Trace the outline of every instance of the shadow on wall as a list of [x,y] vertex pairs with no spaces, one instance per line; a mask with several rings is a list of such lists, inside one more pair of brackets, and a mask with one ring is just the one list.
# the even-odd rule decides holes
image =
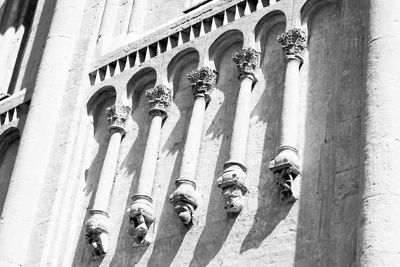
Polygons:
[[298,229],[296,249],[296,266],[355,266],[357,243],[357,218],[359,210],[358,191],[361,144],[361,101],[362,96],[363,34],[363,1],[349,0],[326,3],[308,11],[309,16],[305,18],[309,29],[309,59],[309,66],[305,68],[304,79],[308,79],[306,113],[304,149],[304,176],[308,178],[303,180],[301,188],[302,192],[298,222]]
[[181,165],[182,161],[184,142],[193,106],[193,95],[190,84],[187,78],[187,73],[198,68],[199,59],[199,55],[197,51],[189,49],[181,52],[172,60],[168,67],[168,79],[174,90],[174,97],[170,112],[174,112],[178,111],[180,115],[162,149],[162,153],[168,151],[168,156],[172,156],[173,154],[177,154],[172,173],[169,182],[167,193],[165,197],[164,202],[157,229],[156,238],[152,252],[148,261],[147,266],[169,266],[174,259],[188,230],[179,219],[173,208],[169,200],[169,196],[175,189],[175,180],[179,178]]
[[[89,210],[93,205],[96,193],[95,192],[99,179],[109,140],[108,128],[108,124],[105,113],[105,109],[115,103],[115,90],[113,89],[106,88],[92,98],[88,105],[88,112],[91,117],[93,124],[93,137],[89,143],[86,153],[92,156],[92,160],[89,167],[85,170],[85,183],[86,185],[84,189],[86,198],[90,196],[87,210]],[[76,251],[79,251],[75,255],[73,262],[74,265],[78,265],[83,262],[88,262],[92,258],[90,253],[86,246],[85,234],[86,234],[84,225],[89,216],[87,212],[82,223],[82,224]]]
[[276,182],[269,168],[269,160],[275,156],[276,149],[279,145],[280,129],[279,131],[283,93],[285,66],[281,45],[276,41],[277,36],[285,31],[285,26],[284,17],[276,17],[275,19],[269,20],[263,23],[275,23],[268,31],[261,33],[261,52],[263,56],[261,63],[261,67],[265,80],[263,80],[265,88],[252,113],[252,116],[257,116],[259,120],[267,124],[267,128],[264,140],[264,143],[258,188],[258,205],[252,226],[241,245],[240,254],[248,250],[258,248],[267,236],[271,234],[279,223],[284,220],[294,204],[283,204],[279,199],[279,194]]
[[[338,143],[339,126],[337,119],[338,97],[341,92],[341,74],[342,70],[341,51],[342,30],[340,5],[334,3],[324,4],[310,11],[310,15],[307,19],[309,36],[308,53],[305,58],[305,63],[302,70],[303,81],[307,80],[303,84],[306,96],[304,153],[303,164],[303,174],[301,186],[301,196],[297,232],[295,262],[295,266],[351,266],[348,261],[345,265],[343,260],[351,259],[356,248],[343,243],[339,240],[347,239],[346,235],[353,235],[349,233],[335,233],[335,228],[341,224],[333,223],[339,221],[341,215],[336,212],[338,206],[343,205],[335,202],[336,167]],[[344,251],[334,243],[343,245],[348,247],[348,251]]]
[[[213,175],[214,178],[212,182],[210,197],[209,197],[205,224],[202,232],[198,240],[195,248],[193,257],[189,266],[207,266],[214,257],[218,254],[230,232],[232,227],[236,220],[237,216],[230,215],[225,212],[223,199],[221,189],[216,186],[216,180],[222,173],[224,163],[228,160],[230,143],[230,134],[232,130],[237,98],[239,90],[239,85],[237,68],[232,59],[232,54],[241,50],[243,45],[241,32],[235,40],[230,39],[230,43],[225,43],[228,39],[224,40],[225,36],[223,34],[216,42],[216,46],[219,47],[215,51],[219,57],[213,57],[213,45],[210,49],[210,54],[215,63],[219,75],[217,87],[223,93],[224,97],[223,101],[209,128],[206,131],[206,135],[212,135],[213,139],[221,139],[216,164],[216,168]],[[210,103],[210,105],[218,105],[215,103]]]
[[[132,117],[135,125],[133,130],[138,132],[136,138],[126,157],[121,163],[119,168],[126,170],[124,175],[131,180],[131,186],[129,192],[129,197],[127,198],[124,210],[128,210],[132,202],[131,198],[137,191],[138,184],[142,162],[151,121],[149,114],[149,108],[147,100],[145,96],[145,91],[155,87],[156,77],[155,71],[152,68],[150,71],[145,70],[146,74],[141,72],[134,76],[128,84],[128,96],[132,103]],[[138,263],[146,251],[148,247],[133,247],[133,237],[129,235],[130,227],[129,216],[124,211],[121,225],[119,229],[116,248],[111,261],[110,266],[133,266]],[[151,227],[150,232],[154,232],[154,222]]]
[[15,161],[19,144],[20,138],[20,133],[18,129],[13,127],[6,130],[0,136],[0,215],[1,215],[7,193],[9,184]]

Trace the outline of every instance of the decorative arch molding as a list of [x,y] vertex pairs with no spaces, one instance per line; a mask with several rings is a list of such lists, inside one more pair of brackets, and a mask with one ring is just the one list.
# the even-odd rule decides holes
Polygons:
[[0,135],[0,164],[2,162],[7,151],[7,150],[11,144],[19,139],[20,139],[20,130],[16,127],[11,127],[7,129]]
[[229,30],[220,35],[212,44],[209,49],[209,60],[214,63],[214,68],[218,71],[220,68],[220,61],[222,56],[227,49],[232,46],[238,44],[236,43],[240,43],[240,46],[243,46],[244,39],[244,35],[243,34],[240,30],[235,29],[233,30]]
[[265,46],[264,42],[265,42],[272,28],[274,28],[277,24],[284,23],[286,26],[287,22],[286,16],[282,11],[278,10],[273,11],[267,14],[259,20],[255,27],[254,32],[255,30],[255,48],[263,54],[265,54],[263,50]]
[[106,100],[110,98],[116,97],[116,91],[114,87],[112,86],[104,86],[95,92],[89,99],[86,106],[87,108],[87,113],[88,115],[92,115],[96,112],[98,107]]
[[127,89],[127,95],[128,99],[132,100],[132,114],[137,106],[138,106],[140,97],[144,90],[150,88],[154,87],[157,80],[157,74],[154,68],[150,67],[147,67],[142,69],[135,73],[129,81],[128,80],[126,91]]
[[[198,65],[200,61],[199,56],[199,52],[194,48],[190,47],[180,52],[174,56],[168,65],[167,70],[167,76],[169,84],[171,84],[174,90],[178,88],[177,84],[179,79],[182,74],[181,72],[186,65],[191,64]],[[186,75],[186,73],[183,74]]]
[[[319,10],[329,5],[341,5],[342,0],[309,0],[302,6],[301,11],[301,23],[302,25],[307,24],[311,17]],[[309,33],[310,37],[311,33]]]

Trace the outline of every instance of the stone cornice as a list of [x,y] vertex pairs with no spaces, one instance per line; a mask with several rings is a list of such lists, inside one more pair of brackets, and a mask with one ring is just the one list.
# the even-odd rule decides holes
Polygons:
[[98,84],[132,67],[139,66],[145,62],[151,61],[150,59],[209,33],[213,32],[222,27],[232,23],[241,18],[256,12],[262,9],[273,6],[278,9],[286,4],[277,2],[272,5],[267,4],[260,0],[255,3],[248,0],[226,0],[219,2],[212,6],[206,6],[190,13],[175,21],[165,25],[148,34],[139,40],[123,46],[118,49],[103,56],[93,64],[92,70],[89,72],[89,76],[91,85]]

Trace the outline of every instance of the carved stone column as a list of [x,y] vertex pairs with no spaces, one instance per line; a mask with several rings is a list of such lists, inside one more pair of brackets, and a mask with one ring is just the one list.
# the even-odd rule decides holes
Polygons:
[[185,225],[190,226],[193,224],[193,214],[198,205],[196,194],[196,188],[195,177],[201,140],[202,128],[206,106],[210,99],[210,94],[215,88],[217,72],[207,67],[203,67],[188,74],[188,78],[191,84],[195,100],[186,138],[181,167],[180,172],[180,178],[176,180],[176,189],[170,196],[170,201],[174,206],[174,208],[180,219]]
[[400,107],[399,103],[400,95],[400,79],[399,70],[396,66],[400,59],[400,51],[399,47],[400,37],[400,1],[394,0],[366,0],[367,12],[365,50],[366,48],[365,73],[365,94],[363,121],[364,149],[360,164],[365,169],[360,174],[360,207],[358,237],[357,266],[364,267],[371,266],[398,266],[400,261],[400,222],[399,218],[400,210],[400,180],[398,176],[400,169],[399,161],[400,157]]
[[239,70],[240,89],[237,101],[230,149],[230,159],[224,165],[224,171],[222,175],[217,181],[217,186],[221,188],[225,199],[225,208],[227,212],[234,213],[239,213],[243,207],[244,199],[248,191],[247,180],[246,176],[247,172],[246,161],[246,152],[248,131],[250,119],[250,110],[252,86],[256,81],[254,74],[254,69],[259,65],[260,53],[252,48],[241,49],[241,52],[234,53],[232,58]]
[[282,125],[281,132],[280,146],[278,150],[278,154],[270,163],[269,169],[273,172],[280,190],[280,200],[286,202],[296,201],[297,197],[297,193],[292,190],[294,179],[300,175],[300,160],[298,154],[298,136],[299,92],[299,69],[303,61],[303,56],[307,41],[306,34],[303,30],[295,28],[277,37],[278,42],[282,44],[286,65],[286,71],[282,111],[281,124]]
[[127,106],[121,105],[114,105],[106,109],[106,114],[109,124],[110,137],[99,180],[95,198],[92,210],[89,211],[90,216],[85,225],[86,227],[86,239],[93,256],[98,257],[102,257],[107,253],[108,249],[109,237],[108,238],[110,219],[108,212],[108,208],[109,200],[115,175],[115,171],[119,153],[121,140],[125,132],[125,123],[131,109]]
[[163,85],[159,85],[154,88],[146,91],[146,96],[148,100],[150,107],[149,113],[152,119],[143,159],[139,180],[137,193],[132,198],[132,204],[128,211],[130,219],[131,229],[131,234],[134,238],[134,245],[137,246],[147,245],[151,243],[146,236],[149,228],[155,218],[153,206],[153,201],[151,196],[156,169],[156,164],[161,132],[162,122],[167,116],[167,109],[170,105],[172,99],[171,90]]

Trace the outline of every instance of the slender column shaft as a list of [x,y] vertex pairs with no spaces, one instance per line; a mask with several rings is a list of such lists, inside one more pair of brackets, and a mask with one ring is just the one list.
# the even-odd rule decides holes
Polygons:
[[154,212],[153,201],[151,197],[156,171],[157,158],[161,134],[161,130],[163,119],[167,117],[167,109],[170,105],[172,97],[170,89],[162,85],[159,85],[154,88],[147,90],[146,95],[150,105],[150,114],[152,117],[150,128],[146,144],[142,166],[139,178],[137,193],[132,196],[132,203],[128,211],[130,219],[130,233],[134,238],[134,246],[142,246],[149,245],[150,241],[147,235],[150,226],[153,222],[155,218]]
[[106,211],[108,208],[109,197],[111,193],[116,166],[117,161],[122,137],[122,132],[113,132],[110,137],[110,138],[105,158],[103,164],[102,170],[100,176],[99,183],[96,191],[96,195],[93,206],[93,209],[98,210],[102,210]]
[[[39,69],[29,111],[22,135],[11,179],[0,222],[0,266],[21,266],[25,264],[26,258],[31,241],[30,237],[35,224],[36,214],[40,199],[43,182],[45,178],[50,159],[52,145],[57,125],[57,121],[65,90],[74,49],[79,34],[83,16],[85,1],[77,0],[57,0],[54,13]],[[30,167],[25,167],[28,162]]]
[[126,120],[130,112],[130,107],[119,104],[118,105],[114,105],[106,109],[106,114],[110,125],[109,128],[111,134],[98,183],[94,202],[92,210],[89,212],[90,216],[85,225],[86,227],[86,239],[93,256],[96,257],[103,257],[108,251],[108,238],[110,226],[110,218],[108,212],[108,207],[115,175],[115,171],[118,159],[119,151],[122,138],[125,133],[125,126]]
[[105,5],[102,19],[99,34],[98,40],[98,44],[97,45],[101,55],[108,51],[109,48],[113,41],[113,37],[116,24],[118,17],[118,5],[119,1],[113,0],[107,0]]
[[176,181],[177,188],[170,196],[170,201],[183,224],[189,227],[193,224],[193,215],[198,205],[197,201],[196,186],[195,178],[201,141],[202,132],[202,128],[207,102],[210,101],[210,95],[215,87],[217,76],[216,72],[207,67],[203,67],[188,73],[187,76],[191,84],[195,99],[191,117],[186,138],[180,172],[180,176]]
[[147,1],[148,0],[135,0],[133,4],[132,12],[131,15],[128,29],[128,33],[135,34],[141,34],[143,31],[144,22],[146,13]]
[[251,95],[253,80],[252,76],[246,75],[241,78],[239,94],[237,100],[236,107],[235,116],[233,126],[232,136],[230,148],[230,161],[244,163],[246,162],[246,154],[247,140],[250,118],[250,113]]
[[[284,88],[283,101],[281,120],[281,146],[279,147],[278,154],[270,163],[269,169],[274,173],[280,192],[280,200],[286,202],[294,202],[298,197],[298,188],[294,183],[296,178],[300,173],[300,161],[298,153],[298,136],[299,92],[299,69],[303,60],[303,56],[306,45],[306,33],[300,29],[295,28],[284,33],[277,38],[282,45],[286,63],[286,72]],[[298,178],[296,182],[300,180]]]
[[204,96],[199,96],[195,98],[193,108],[192,115],[190,120],[187,134],[186,141],[183,152],[182,163],[180,170],[180,174],[181,178],[195,180],[195,176],[197,165],[200,146],[202,133],[202,125],[203,123],[206,105],[206,100]]
[[243,207],[245,197],[248,191],[247,179],[246,154],[248,131],[250,120],[250,115],[251,93],[253,84],[256,80],[254,73],[254,69],[259,65],[260,53],[251,48],[247,48],[233,54],[232,58],[238,67],[239,73],[240,87],[236,106],[235,117],[233,125],[232,136],[230,150],[230,159],[224,165],[224,171],[222,175],[217,181],[217,186],[221,188],[225,199],[225,211],[232,213],[239,213]]
[[400,52],[399,48],[400,38],[400,1],[394,0],[381,1],[377,0],[368,0],[369,20],[367,24],[367,44],[365,109],[363,118],[364,134],[365,139],[364,146],[364,175],[360,192],[361,196],[359,222],[358,259],[358,266],[398,266],[400,261],[400,222],[399,218],[400,210],[400,180],[398,176],[400,169],[398,162],[400,158],[400,107],[398,101],[400,97],[400,77],[397,65],[400,60]]
[[282,126],[281,131],[281,146],[289,146],[294,148],[298,148],[298,125],[299,103],[299,71],[300,61],[297,57],[292,57],[287,59],[285,82],[282,110],[282,118],[281,122]]
[[157,156],[159,147],[161,130],[162,122],[163,119],[161,113],[157,112],[153,112],[152,116],[151,124],[147,141],[143,160],[141,169],[139,182],[138,187],[138,194],[142,194],[144,195],[151,196],[153,184],[155,176],[156,168]]

